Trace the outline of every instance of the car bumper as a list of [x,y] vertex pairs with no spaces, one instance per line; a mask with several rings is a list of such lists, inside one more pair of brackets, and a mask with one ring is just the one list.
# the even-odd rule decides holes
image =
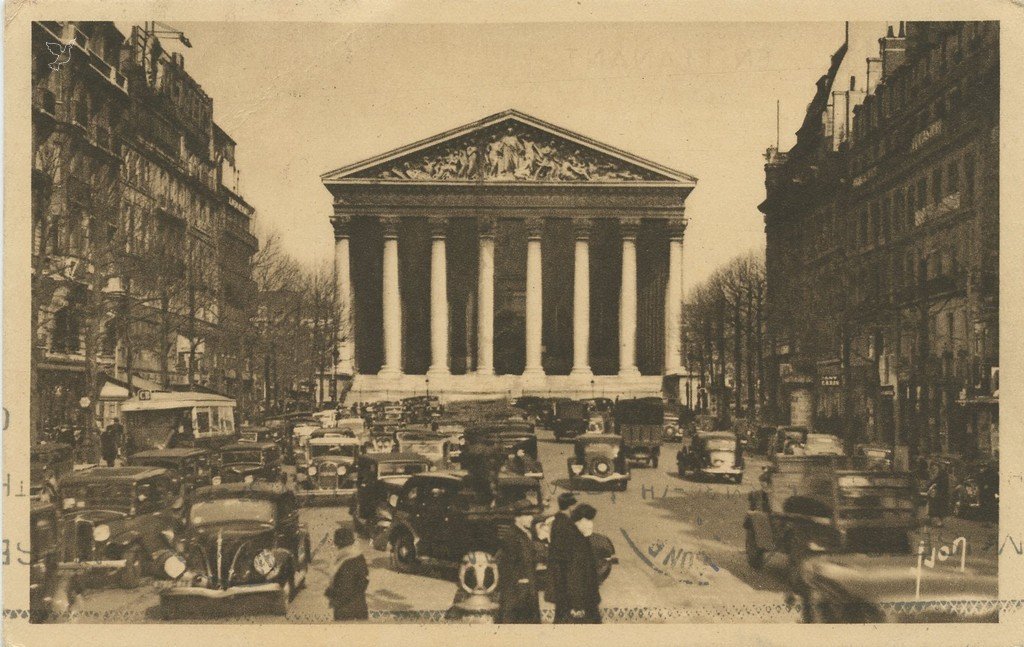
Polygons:
[[160,606],[165,615],[171,616],[202,615],[218,615],[241,610],[248,614],[253,613],[265,606],[269,608],[279,603],[282,587],[276,583],[257,584],[232,586],[226,589],[213,589],[192,586],[170,587],[160,592]]
[[297,489],[296,496],[303,501],[310,502],[332,500],[348,500],[356,493],[356,488],[346,488],[320,489],[316,488],[310,489]]
[[64,571],[85,572],[118,571],[124,569],[126,565],[126,560],[122,559],[116,560],[95,560],[64,562],[59,563],[59,569]]
[[707,467],[699,469],[702,474],[713,475],[723,475],[735,476],[743,473],[743,469],[739,467],[712,467],[710,468]]
[[585,480],[600,483],[607,483],[612,482],[627,481],[631,478],[629,474],[612,473],[606,476],[601,476],[589,474],[572,475],[571,479]]

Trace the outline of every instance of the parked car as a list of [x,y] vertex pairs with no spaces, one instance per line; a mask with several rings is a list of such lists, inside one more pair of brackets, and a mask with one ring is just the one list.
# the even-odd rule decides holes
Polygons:
[[243,443],[275,443],[281,451],[283,463],[290,465],[294,464],[294,447],[292,435],[288,428],[284,426],[269,427],[255,426],[247,426],[241,428],[239,435],[238,442]]
[[575,488],[582,484],[595,485],[609,485],[621,491],[626,491],[630,477],[630,472],[623,449],[621,436],[613,434],[585,434],[576,438],[574,442],[574,453],[567,460],[570,487]]
[[761,478],[762,490],[749,493],[749,510],[744,520],[747,562],[754,568],[761,568],[767,551],[786,552],[794,569],[807,557],[824,552],[909,554],[911,546],[910,534],[916,527],[914,480],[910,474],[848,470],[848,459],[832,456],[776,456]]
[[689,444],[678,451],[676,459],[680,477],[685,477],[688,472],[695,476],[700,476],[730,479],[737,483],[742,481],[744,466],[742,446],[732,432],[697,432],[692,437]]
[[311,558],[310,539],[305,525],[300,522],[298,505],[294,491],[280,483],[230,483],[197,489],[189,514],[181,552],[166,558],[165,571],[178,574],[174,584],[160,591],[160,607],[164,618],[169,619],[189,614],[255,613],[261,608],[283,615],[296,591],[304,586]]
[[661,398],[642,398],[636,399],[620,400],[615,407],[615,432],[622,437],[625,455],[627,460],[639,462],[651,467],[658,467],[664,430],[664,406]]
[[159,450],[148,450],[134,454],[128,458],[128,465],[159,467],[165,468],[171,471],[179,480],[182,495],[188,500],[192,492],[199,487],[211,484],[213,478],[210,452],[202,448],[174,448]]
[[434,431],[447,437],[449,441],[449,459],[454,462],[459,462],[466,443],[465,438],[465,426],[461,423],[448,420],[442,417],[433,421],[432,426]]
[[814,623],[953,623],[976,622],[994,623],[999,621],[999,609],[997,560],[986,556],[971,556],[960,571],[960,558],[954,555],[944,562],[937,560],[930,566],[922,564],[916,555],[829,554],[807,559],[798,570],[797,591],[804,621]]
[[679,414],[674,410],[666,410],[664,414],[663,428],[664,432],[663,437],[665,442],[681,442],[685,434],[685,429],[680,423]]
[[961,517],[975,516],[982,519],[994,522],[999,520],[999,481],[998,462],[992,459],[983,459],[968,463],[965,468],[963,478],[955,488],[953,495],[953,515]]
[[795,426],[781,426],[776,428],[775,433],[767,453],[770,458],[778,454],[792,454],[796,451],[803,452],[804,444],[809,431],[805,427]]
[[262,443],[234,443],[221,448],[217,457],[218,473],[212,481],[216,484],[223,483],[260,481],[275,482],[281,480],[282,456],[277,443],[264,442]]
[[298,494],[302,501],[334,499],[351,496],[355,492],[356,482],[356,474],[355,463],[361,453],[361,444],[358,439],[336,433],[331,430],[322,430],[311,435],[303,445],[303,470],[297,472],[296,479],[299,487]]
[[429,459],[435,468],[441,470],[449,469],[452,465],[450,454],[450,441],[448,436],[435,432],[428,427],[416,429],[407,426],[404,430],[396,433],[397,452],[402,453],[413,453],[418,454]]
[[893,465],[893,453],[891,448],[876,445],[858,444],[854,449],[852,465],[856,469],[883,471],[888,471],[892,469]]
[[30,497],[47,501],[57,502],[58,486],[59,480],[73,471],[74,465],[74,450],[72,446],[57,442],[40,442],[33,445],[30,450]]
[[549,427],[553,432],[557,442],[565,438],[574,438],[579,435],[587,432],[591,413],[588,403],[576,400],[566,400],[556,402],[553,415]]
[[173,475],[167,469],[144,466],[97,467],[73,473],[62,480],[60,486],[62,515],[60,520],[62,553],[60,567],[68,571],[103,574],[117,574],[124,588],[135,588],[146,573],[159,574],[164,554],[171,549],[179,531],[184,500]]
[[433,466],[430,460],[417,454],[393,452],[378,454],[363,454],[358,457],[356,471],[356,491],[350,503],[350,512],[356,532],[372,538],[376,547],[380,546],[379,539],[383,538],[385,546],[387,539],[387,532],[391,525],[397,495],[410,476],[431,471]]
[[76,611],[81,604],[81,586],[75,574],[62,573],[58,567],[63,552],[62,545],[63,538],[61,533],[57,508],[52,501],[35,500],[31,502],[30,517],[30,574],[29,600],[30,622],[41,623],[58,616]]
[[845,455],[845,450],[842,442],[836,435],[821,433],[809,433],[805,436],[804,445],[804,451],[806,455],[822,455],[841,456]]

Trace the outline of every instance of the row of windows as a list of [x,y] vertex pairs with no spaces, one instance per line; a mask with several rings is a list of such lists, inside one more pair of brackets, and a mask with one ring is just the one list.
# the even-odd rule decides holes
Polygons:
[[200,198],[195,190],[162,167],[129,149],[124,156],[124,168],[127,182],[150,194],[158,199],[162,198],[169,208],[183,217],[190,212],[196,216],[193,223],[202,230],[211,231],[214,219],[214,210],[208,202]]

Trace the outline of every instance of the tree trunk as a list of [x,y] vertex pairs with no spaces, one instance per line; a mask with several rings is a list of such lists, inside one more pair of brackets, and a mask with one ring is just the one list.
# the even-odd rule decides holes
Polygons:
[[755,306],[756,315],[755,340],[758,382],[759,386],[758,391],[758,402],[763,408],[765,401],[766,379],[764,361],[765,350],[764,346],[762,298],[762,292],[758,290]]
[[742,403],[743,389],[742,374],[743,370],[742,355],[742,337],[741,300],[738,288],[734,296],[733,311],[733,331],[734,335],[733,344],[733,370],[734,378],[735,410],[737,417],[743,416],[743,408]]
[[753,419],[756,408],[756,385],[754,377],[755,373],[755,348],[752,342],[754,338],[753,331],[753,292],[752,288],[748,288],[747,295],[747,304],[745,328],[745,338],[747,346],[746,361],[747,373],[746,377],[747,381],[747,404],[748,416]]
[[717,311],[717,329],[718,373],[719,413],[720,424],[727,427],[730,423],[730,395],[727,389],[726,380],[726,353],[725,330],[726,324],[724,303],[720,301]]

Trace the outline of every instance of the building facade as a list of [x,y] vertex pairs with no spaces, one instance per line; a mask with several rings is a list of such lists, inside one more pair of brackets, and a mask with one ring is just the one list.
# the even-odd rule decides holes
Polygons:
[[659,395],[665,375],[681,375],[682,259],[685,199],[696,184],[696,179],[512,110],[321,176],[333,198],[337,292],[339,296],[339,362],[335,373],[354,376],[351,398],[362,400],[428,392],[447,398],[508,396],[528,393],[583,396]]
[[[249,259],[258,247],[248,227],[254,210],[239,196],[232,141],[213,123],[213,101],[185,71],[183,57],[165,52],[152,28],[134,27],[128,39],[110,22],[33,22],[33,373],[34,420],[43,428],[64,424],[87,424],[90,413],[101,423],[116,414],[116,401],[126,386],[170,387],[199,386],[224,390],[231,370],[240,375],[238,358],[225,351],[221,326],[246,308],[244,296],[249,284]],[[105,378],[111,378],[116,386],[105,389]],[[70,44],[59,56],[53,49]]]
[[[769,334],[775,338],[781,399],[811,407],[815,426],[836,428],[854,439],[906,446],[910,454],[950,452],[970,456],[994,452],[998,445],[998,213],[999,24],[990,22],[910,23],[879,39],[879,56],[867,60],[867,83],[863,95],[824,103],[821,89],[808,111],[803,138],[787,155],[770,150],[766,171],[767,200],[763,203],[768,247]],[[839,123],[851,125],[839,135]]]

